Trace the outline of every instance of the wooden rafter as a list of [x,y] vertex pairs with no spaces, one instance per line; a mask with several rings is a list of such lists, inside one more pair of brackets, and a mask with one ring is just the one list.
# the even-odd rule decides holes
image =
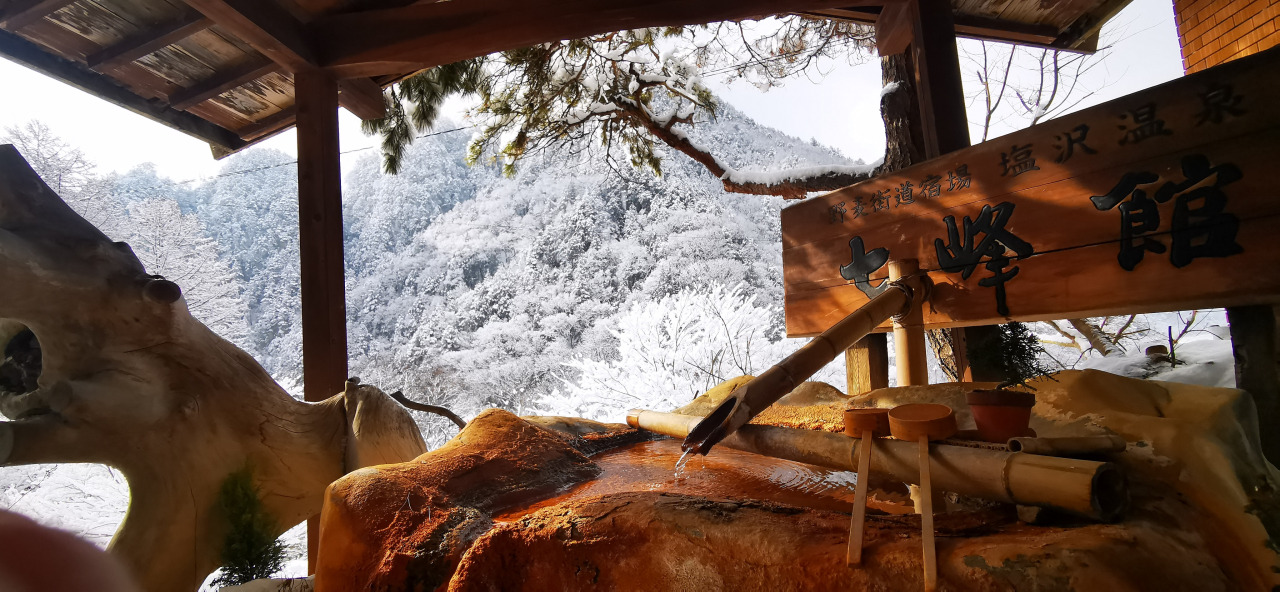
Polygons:
[[[1093,51],[1097,45],[1090,45],[1089,39],[1072,32],[1061,33],[1053,26],[1041,24],[1030,24],[969,14],[955,14],[954,19],[956,35],[964,37],[1016,43],[1033,46],[1087,52]],[[801,13],[810,16],[848,20],[869,24],[877,24],[882,11],[877,7],[843,7],[841,8],[806,11]],[[1128,0],[1112,0],[1127,4]]]
[[12,30],[19,29],[61,9],[76,0],[18,0],[10,4],[7,9],[0,13],[0,28]]
[[386,112],[386,106],[381,86],[369,78],[354,78],[339,81],[338,85],[339,93],[338,99],[340,105],[362,120],[382,119]]
[[[189,5],[230,33],[240,38],[272,61],[276,67],[242,68],[186,90],[171,98],[171,104],[178,108],[190,107],[274,71],[282,69],[296,74],[316,69],[316,62],[302,23],[283,7],[274,2],[258,0],[185,0]],[[367,78],[340,81],[340,104],[362,119],[374,119],[383,117],[385,110],[381,87]]]
[[13,61],[150,119],[163,123],[227,151],[235,151],[247,145],[237,134],[203,119],[168,107],[157,101],[146,100],[108,77],[94,72],[79,64],[50,54],[38,46],[12,33],[0,31],[0,54]]
[[365,11],[321,17],[307,26],[311,38],[325,40],[319,47],[321,64],[343,78],[407,72],[507,49],[625,29],[696,24],[798,11],[885,3],[897,0],[795,0],[781,4],[773,0],[587,0],[478,0],[418,4],[400,8]]
[[312,48],[307,40],[302,23],[276,2],[267,0],[185,0],[187,4],[212,20],[223,29],[241,39],[255,49],[291,73],[315,68],[317,64]]
[[92,69],[99,72],[107,72],[134,61],[206,29],[213,25],[213,21],[197,13],[191,13],[179,19],[154,28],[142,31],[96,53],[87,56],[86,63]]
[[253,142],[268,137],[293,125],[296,119],[296,109],[293,105],[267,116],[238,130],[240,137],[247,142]]
[[170,106],[175,109],[185,110],[228,91],[263,77],[278,70],[279,66],[274,62],[264,59],[257,59],[245,63],[223,72],[216,73],[211,77],[183,90],[177,92],[169,97]]

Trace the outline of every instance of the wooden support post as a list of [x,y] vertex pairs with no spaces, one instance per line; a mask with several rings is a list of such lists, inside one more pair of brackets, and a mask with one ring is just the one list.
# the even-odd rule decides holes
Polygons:
[[[306,70],[295,74],[297,122],[301,275],[301,295],[303,342],[304,398],[308,401],[320,401],[342,392],[347,374],[347,357],[342,218],[338,132],[338,82],[324,71]],[[309,573],[313,573],[319,521],[313,517],[308,523]]]
[[[883,101],[881,107],[889,143],[885,161],[887,170],[906,168],[922,155],[926,159],[969,146],[968,125],[951,6],[944,0],[914,0],[909,3],[886,8],[877,24],[877,38],[883,54],[896,53],[906,35],[901,31],[910,30],[908,55],[883,57],[884,83],[902,82],[899,77],[908,76],[916,101],[893,94]],[[879,375],[864,351],[856,348],[845,353],[849,395],[866,393]],[[968,379],[969,364],[964,345],[966,341],[963,329],[950,329],[950,336],[953,343],[953,362],[962,380]],[[899,352],[899,384],[927,384],[927,366],[921,349],[919,382],[905,383],[902,378],[905,367]],[[899,338],[895,329],[895,350],[902,352]],[[860,382],[863,376],[870,377],[871,384]],[[883,375],[887,382],[887,365]]]
[[[898,386],[928,385],[928,372],[922,310],[921,305],[913,303],[910,312],[901,321],[894,319],[894,339]],[[918,261],[911,259],[888,261],[889,276],[892,281],[896,281],[906,276],[912,275],[918,271]]]
[[[995,358],[989,355],[975,357],[970,353],[968,357],[969,365],[969,380],[980,382],[1001,382],[1006,379],[1003,369],[994,364]],[[968,327],[964,329],[964,335],[966,342],[965,351],[972,352],[988,347],[999,339],[998,333],[1001,327],[995,325]]]
[[968,382],[973,381],[972,371],[967,353],[967,336],[964,328],[950,328],[945,330],[950,338],[952,350],[952,354],[954,366],[957,375],[956,380],[962,382]]
[[951,3],[947,0],[916,0],[918,7],[914,15],[916,19],[911,47],[915,72],[916,89],[922,114],[926,157],[931,158],[969,146],[970,142]]
[[[918,7],[913,16],[917,19],[914,25],[911,64],[914,71],[923,127],[925,158],[933,158],[970,146],[971,140],[969,135],[961,72],[956,44],[955,27],[950,3],[945,0],[917,0]],[[960,381],[976,380],[970,368],[966,348],[966,328],[948,329],[952,345],[953,363]],[[973,328],[981,333],[983,329]]]
[[861,396],[873,390],[888,387],[888,370],[887,333],[873,333],[866,336],[845,352],[847,383],[847,395],[852,396]]
[[1277,346],[1277,307],[1266,305],[1227,308],[1235,362],[1236,382],[1237,387],[1250,393],[1256,406],[1263,455],[1274,465],[1280,462],[1280,356],[1280,350]]

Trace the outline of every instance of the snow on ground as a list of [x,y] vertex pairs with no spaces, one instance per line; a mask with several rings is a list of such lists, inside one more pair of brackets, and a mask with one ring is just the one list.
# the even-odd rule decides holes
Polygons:
[[1214,339],[1195,341],[1180,345],[1175,350],[1176,364],[1172,364],[1166,359],[1153,360],[1141,353],[1092,358],[1081,364],[1080,368],[1090,368],[1130,377],[1215,387],[1235,388],[1234,364],[1231,341]]
[[125,513],[128,497],[128,487],[123,475],[115,470],[99,464],[49,464],[0,468],[0,508],[28,516],[43,524],[71,532],[101,547],[105,547]]
[[[1140,341],[1141,347],[1130,347],[1131,352],[1103,357],[1097,356],[1084,360],[1077,368],[1090,368],[1130,377],[1216,387],[1235,388],[1234,358],[1225,311],[1218,309],[1205,312],[1188,328],[1188,317],[1178,313],[1162,313],[1142,315],[1150,327],[1147,337]],[[1189,329],[1173,346],[1173,363],[1163,357],[1149,357],[1143,352],[1147,346],[1158,345],[1169,346],[1167,335],[1177,335],[1184,327]]]

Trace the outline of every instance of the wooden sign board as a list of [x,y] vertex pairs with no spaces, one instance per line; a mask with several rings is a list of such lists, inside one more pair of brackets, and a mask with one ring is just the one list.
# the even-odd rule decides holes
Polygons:
[[1245,58],[791,206],[782,211],[783,257],[787,329],[790,336],[816,335],[887,287],[887,259],[916,259],[935,284],[923,314],[926,327],[945,327],[1273,302],[1280,298],[1280,75],[1280,48]]

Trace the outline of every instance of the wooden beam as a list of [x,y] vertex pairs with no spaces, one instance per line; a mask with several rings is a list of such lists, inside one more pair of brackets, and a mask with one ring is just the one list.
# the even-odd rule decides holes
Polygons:
[[255,142],[268,136],[292,126],[296,118],[296,106],[290,106],[263,118],[238,130],[240,137],[246,141]]
[[[955,33],[961,37],[986,40],[1085,53],[1092,53],[1097,47],[1090,48],[1081,41],[1067,47],[1059,45],[1067,42],[1060,36],[1057,28],[1049,25],[1029,24],[969,14],[954,14]],[[825,18],[832,18],[868,24],[877,24],[882,12],[881,7],[829,9],[800,12],[804,15]]]
[[912,40],[914,26],[914,17],[912,13],[915,3],[905,2],[901,3],[885,6],[875,23],[876,46],[877,52],[881,57],[899,54],[907,49]]
[[0,14],[0,28],[11,30],[16,30],[41,19],[53,13],[74,2],[76,0],[17,0]]
[[[913,21],[912,62],[915,72],[917,96],[923,129],[925,158],[929,159],[971,146],[961,72],[956,44],[956,28],[948,0],[913,0],[914,10],[909,15]],[[954,328],[951,336],[953,341],[961,346],[952,348],[952,363],[962,378],[967,370],[971,378],[970,360],[964,345],[967,341],[963,328]]]
[[[300,270],[304,387],[304,400],[320,401],[342,391],[347,374],[347,354],[343,246],[343,237],[337,109],[338,83],[325,71],[305,70],[295,74],[295,90],[297,121],[300,245],[301,265]],[[318,519],[312,518],[308,523],[309,571],[313,572],[318,540]]]
[[169,96],[169,105],[175,109],[185,110],[228,91],[279,70],[279,65],[271,61],[258,59],[234,67],[224,72],[219,72],[207,79],[199,82],[188,88],[176,92]]
[[783,5],[771,0],[527,0],[475,0],[464,2],[437,2],[320,17],[308,25],[309,38],[326,40],[319,46],[321,65],[346,78],[413,71],[508,49],[626,29],[695,24],[797,11],[873,4],[877,5],[900,0],[796,0]]
[[951,344],[953,366],[956,372],[956,381],[965,382],[973,382],[973,372],[967,352],[968,337],[964,328],[950,328],[941,330],[946,332]]
[[888,354],[886,333],[873,333],[866,336],[845,352],[847,387],[846,394],[850,396],[860,396],[877,389],[888,387]]
[[1105,0],[1081,17],[1058,36],[1053,45],[1062,49],[1096,51],[1098,40],[1103,26],[1129,4],[1132,0]]
[[918,6],[912,15],[915,19],[912,48],[916,73],[917,91],[923,122],[926,158],[932,158],[970,146],[967,117],[954,27],[949,0],[911,0]]
[[119,85],[116,81],[90,70],[76,63],[47,53],[34,44],[12,33],[0,31],[0,55],[22,65],[128,110],[163,124],[206,142],[230,151],[237,150],[247,145],[236,133],[187,113],[169,108],[160,101],[143,99],[132,91]]
[[386,115],[386,104],[381,86],[369,78],[355,78],[339,81],[339,104],[353,114],[363,120],[371,120],[380,119]]
[[322,400],[342,391],[347,374],[346,331],[343,254],[343,242],[337,112],[337,85],[334,79],[322,71],[305,71],[296,75],[300,236],[302,313],[305,396],[308,401]]
[[[986,354],[984,350],[988,350],[999,342],[1001,328],[997,325],[983,325],[970,327],[950,329],[962,331],[965,343],[963,350],[970,365],[969,370],[968,380],[976,382],[1002,382],[1006,379],[1003,368],[999,364],[998,357]],[[956,340],[957,348],[960,340]]]
[[316,64],[315,54],[304,32],[302,24],[285,9],[272,0],[183,0],[189,5],[212,20],[221,28],[238,37],[255,49],[288,71],[297,72],[313,68]]
[[1228,318],[1235,362],[1236,387],[1249,392],[1256,408],[1263,454],[1272,463],[1280,462],[1280,361],[1277,340],[1277,308],[1268,304],[1239,307],[1231,307],[1226,310]]
[[100,72],[110,71],[134,61],[206,29],[213,25],[213,21],[198,14],[193,13],[153,29],[141,31],[115,44],[87,57],[86,62],[91,69]]

